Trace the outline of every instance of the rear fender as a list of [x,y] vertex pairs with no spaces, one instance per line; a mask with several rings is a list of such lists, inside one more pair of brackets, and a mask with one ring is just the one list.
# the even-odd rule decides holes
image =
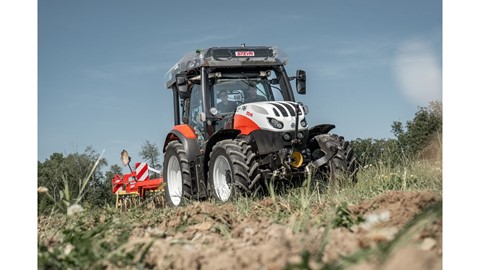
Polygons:
[[197,140],[197,136],[194,131],[190,126],[186,124],[174,126],[172,130],[167,134],[163,148],[163,152],[165,153],[165,150],[169,142],[176,140],[181,142],[183,146],[186,153],[186,156],[189,162],[194,160],[196,156],[200,155],[200,148],[199,144]]

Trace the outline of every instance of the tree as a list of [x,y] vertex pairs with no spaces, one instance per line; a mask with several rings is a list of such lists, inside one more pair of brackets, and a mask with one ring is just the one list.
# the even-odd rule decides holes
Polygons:
[[433,156],[439,156],[434,152],[438,150],[438,145],[430,145],[432,141],[438,141],[442,131],[442,103],[438,101],[429,102],[429,107],[420,107],[416,113],[413,120],[407,121],[405,125],[398,121],[394,121],[392,125],[392,132],[397,139],[371,139],[373,138],[363,139],[358,138],[351,142],[356,154],[357,160],[360,165],[364,166],[381,162],[390,166],[393,166],[406,160],[405,158]]
[[401,148],[407,156],[413,156],[419,154],[421,150],[425,148],[432,140],[438,138],[442,131],[442,103],[439,101],[434,101],[429,103],[429,107],[419,107],[419,109],[416,113],[414,119],[406,122],[405,127],[401,122],[395,121],[392,125],[392,132],[398,140]]
[[110,180],[114,178],[115,174],[117,174],[121,176],[123,171],[122,167],[116,164],[115,164],[110,167],[109,171],[107,171],[105,175],[107,180]]
[[159,161],[160,153],[161,155],[160,148],[154,143],[149,142],[151,141],[146,140],[144,144],[141,146],[141,150],[139,153],[140,156],[149,163],[149,166],[158,170],[161,170],[161,165]]
[[[56,202],[59,192],[63,187],[62,175],[64,170],[64,163],[65,157],[60,153],[54,153],[43,163],[39,162],[37,163],[38,173],[38,185],[41,186],[47,187]],[[49,210],[53,206],[53,202],[44,196],[38,196],[38,212],[40,213],[45,210]]]
[[366,139],[357,138],[357,139],[351,141],[352,146],[354,149],[356,155],[357,161],[361,166],[371,165],[379,163],[380,161],[386,165],[393,166],[399,163],[401,159],[401,152],[397,140],[393,139],[374,139],[370,138]]
[[[49,193],[55,202],[60,201],[60,196],[65,196],[64,192],[67,184],[68,186],[68,192],[72,197],[76,196],[80,193],[82,182],[89,174],[100,155],[89,145],[82,154],[78,153],[69,154],[66,156],[60,153],[54,153],[47,159],[43,163],[38,161],[38,185],[47,188]],[[107,165],[106,159],[102,158],[99,162],[87,184],[82,201],[86,202],[90,205],[99,206],[105,201],[105,190],[111,190],[111,183],[106,181],[101,169],[102,167]],[[44,213],[51,210],[54,204],[47,196],[38,195],[38,213]]]
[[122,167],[116,164],[113,165],[109,167],[111,168],[105,173],[105,185],[101,186],[98,187],[98,193],[97,191],[98,197],[96,201],[97,201],[104,204],[114,205],[115,203],[115,197],[113,193],[112,192],[112,182],[111,182],[115,175],[116,174],[122,176],[122,171],[123,171]]

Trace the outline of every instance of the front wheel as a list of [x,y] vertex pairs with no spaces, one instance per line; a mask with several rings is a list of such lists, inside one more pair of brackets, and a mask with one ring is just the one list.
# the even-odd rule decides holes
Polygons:
[[[345,141],[344,137],[333,134],[322,134],[315,136],[315,139],[321,140],[327,147],[333,147],[337,149],[337,152],[328,163],[321,167],[317,171],[316,178],[323,183],[331,181],[337,181],[345,177],[355,184],[357,180],[356,177],[357,170],[356,163],[356,158],[354,154],[353,149],[348,141]],[[311,148],[313,158],[316,159],[321,158],[325,153],[314,139]]]
[[222,202],[226,202],[239,195],[251,195],[256,193],[260,185],[259,184],[260,175],[257,171],[257,166],[252,156],[251,147],[244,142],[236,139],[230,140],[219,141],[213,148],[210,154],[209,169],[209,183],[213,195],[215,199]]
[[190,173],[185,151],[182,144],[177,141],[172,141],[167,146],[165,151],[163,167],[164,169],[164,179],[165,183],[164,194],[166,202],[170,206],[179,206],[184,204],[186,200],[191,197],[191,184]]

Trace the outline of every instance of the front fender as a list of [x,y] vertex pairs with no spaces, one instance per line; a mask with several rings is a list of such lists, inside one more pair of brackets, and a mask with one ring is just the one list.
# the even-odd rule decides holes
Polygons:
[[233,139],[237,137],[241,132],[240,130],[234,129],[221,129],[213,134],[209,139],[206,146],[205,151],[205,156],[208,157],[210,152],[215,144],[219,141],[227,139]]
[[186,156],[189,162],[195,159],[196,156],[200,155],[200,147],[197,138],[197,136],[193,130],[189,125],[183,124],[182,125],[174,126],[174,128],[167,134],[163,148],[163,152],[165,153],[165,150],[169,142],[176,140],[181,142],[183,146],[186,153]]
[[317,135],[324,134],[326,134],[336,127],[332,124],[320,124],[322,125],[317,125],[309,129],[309,140]]

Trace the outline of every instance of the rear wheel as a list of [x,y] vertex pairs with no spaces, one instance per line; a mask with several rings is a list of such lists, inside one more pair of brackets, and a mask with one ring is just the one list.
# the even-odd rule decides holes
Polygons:
[[238,195],[251,195],[258,191],[260,175],[257,171],[257,166],[250,146],[245,142],[237,139],[229,140],[219,141],[213,148],[210,154],[209,169],[209,183],[213,195],[216,200],[224,202],[228,201]]
[[167,146],[165,152],[163,167],[165,169],[164,174],[165,187],[164,190],[165,200],[169,206],[179,206],[184,204],[187,199],[191,198],[191,182],[188,162],[185,151],[182,144],[177,141],[172,141]]

